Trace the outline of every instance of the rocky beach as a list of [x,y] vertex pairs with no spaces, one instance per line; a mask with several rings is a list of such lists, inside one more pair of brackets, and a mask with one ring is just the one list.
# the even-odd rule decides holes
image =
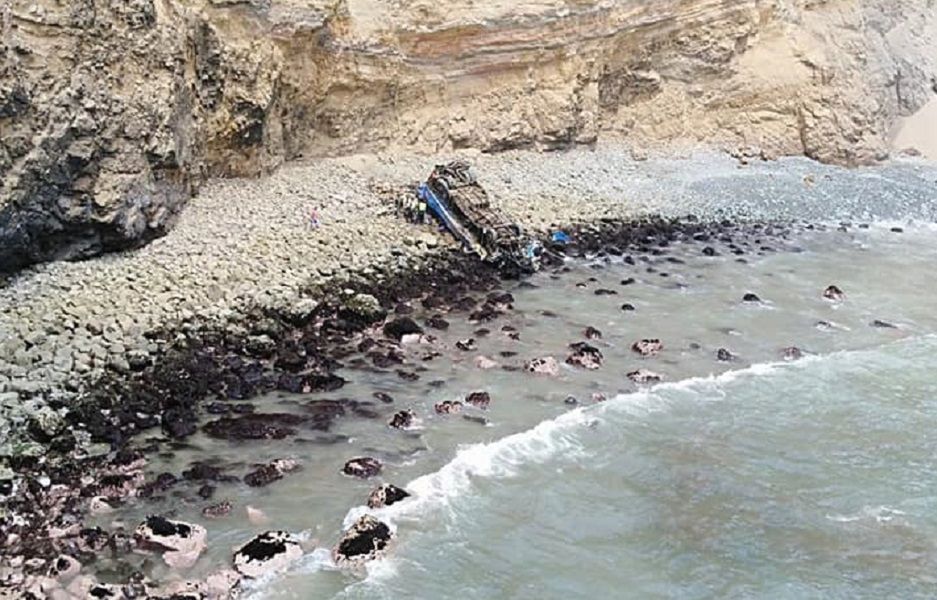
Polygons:
[[934,162],[937,22],[930,0],[571,1],[273,0],[12,0],[0,13],[0,598],[309,598],[580,597],[629,589],[628,597],[927,597],[937,559],[930,450],[934,310],[925,285],[936,257],[937,166]]
[[[195,199],[172,232],[142,249],[83,262],[42,265],[12,278],[2,290],[4,338],[3,388],[6,457],[18,473],[6,472],[8,496],[9,582],[35,586],[47,563],[69,548],[88,547],[87,529],[55,534],[91,509],[163,496],[185,473],[152,473],[141,459],[172,441],[189,438],[203,422],[206,434],[223,439],[288,439],[309,425],[308,417],[255,411],[251,400],[272,390],[313,395],[339,390],[348,382],[336,369],[368,367],[398,372],[399,380],[420,379],[399,347],[403,337],[448,326],[448,310],[467,310],[475,322],[497,317],[511,301],[488,293],[501,287],[498,273],[459,251],[452,238],[434,226],[409,224],[395,213],[394,192],[418,179],[431,159],[419,155],[371,156],[293,165],[266,179],[214,181]],[[871,221],[933,221],[932,191],[937,169],[912,158],[883,167],[850,170],[801,159],[762,161],[706,153],[680,158],[634,158],[626,147],[612,146],[554,154],[515,152],[492,156],[469,154],[502,211],[545,239],[554,231],[568,232],[574,243],[560,252],[582,257],[634,252],[667,263],[666,245],[684,240],[719,254],[760,254],[809,223],[856,228]],[[312,421],[325,432],[338,414],[373,414],[373,399],[317,408]],[[286,475],[276,461],[243,478],[250,485],[267,485]],[[586,343],[566,361],[588,370],[601,365],[601,353]],[[418,324],[406,316],[408,301],[417,300],[438,315]],[[14,576],[17,555],[35,557],[32,579]],[[405,410],[388,421],[405,429],[425,417]],[[658,373],[640,368],[627,376],[642,385],[660,380]],[[37,522],[28,505],[43,497],[47,511]],[[93,485],[75,466],[82,465],[107,483]],[[462,407],[447,400],[434,409],[445,414]],[[533,371],[556,372],[557,365],[527,364]],[[476,341],[465,339],[455,346],[471,351]],[[127,544],[103,532],[105,544]]]

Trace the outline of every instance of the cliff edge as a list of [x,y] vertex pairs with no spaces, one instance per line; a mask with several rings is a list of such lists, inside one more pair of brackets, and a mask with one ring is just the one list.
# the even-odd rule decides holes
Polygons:
[[0,9],[0,272],[11,272],[41,260],[79,258],[139,245],[165,232],[205,176],[260,176],[289,159],[402,148],[432,153],[468,147],[490,152],[521,148],[550,150],[594,142],[601,137],[624,139],[638,150],[703,145],[765,156],[803,154],[827,162],[854,165],[885,158],[893,124],[931,101],[937,88],[937,16],[930,0],[567,0],[169,0],[13,0]]

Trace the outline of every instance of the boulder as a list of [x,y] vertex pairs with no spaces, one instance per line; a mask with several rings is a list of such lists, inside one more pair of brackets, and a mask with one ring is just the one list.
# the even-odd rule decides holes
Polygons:
[[414,334],[419,335],[423,333],[423,329],[410,317],[399,317],[385,323],[383,328],[383,332],[386,337],[393,339],[399,342],[404,336]]
[[365,479],[378,475],[382,469],[382,463],[376,459],[371,457],[357,457],[346,462],[342,471],[345,475]]
[[344,301],[338,310],[338,316],[347,321],[363,326],[369,326],[379,322],[385,318],[387,313],[382,307],[379,301],[374,296],[367,294],[360,293],[350,297]]
[[664,348],[660,339],[643,339],[636,342],[632,345],[632,350],[637,353],[646,357],[655,356]]
[[730,362],[736,360],[736,356],[732,352],[725,348],[719,348],[717,351],[717,360],[721,362]]
[[595,339],[602,339],[602,332],[598,329],[594,327],[590,326],[584,330],[583,334],[586,339],[594,340]]
[[284,474],[297,470],[300,466],[294,459],[277,459],[265,465],[263,465],[249,473],[244,478],[244,482],[251,487],[261,487],[283,478]]
[[489,392],[479,391],[477,392],[473,392],[467,395],[465,399],[465,402],[478,408],[485,409],[489,407],[491,400]]
[[786,361],[790,361],[797,360],[803,357],[803,351],[796,346],[793,346],[782,349],[782,358]]
[[391,484],[384,484],[372,491],[368,498],[367,504],[370,509],[377,509],[394,504],[410,496],[410,494],[404,490]]
[[281,531],[269,531],[258,535],[235,551],[233,558],[234,569],[242,575],[249,578],[257,578],[273,573],[282,572],[302,556],[303,552],[300,542],[291,534]]
[[447,401],[449,400],[435,404],[434,409],[437,414],[452,414],[461,412],[463,404],[458,401]]
[[662,381],[662,376],[652,371],[645,369],[639,369],[626,374],[628,379],[637,384],[643,384],[656,383]]
[[388,424],[390,428],[401,429],[407,429],[413,426],[415,416],[412,410],[405,410],[396,413]]
[[206,546],[207,531],[204,527],[179,521],[173,521],[157,516],[150,516],[135,530],[134,537],[141,548],[159,551],[163,553],[163,558],[168,565],[174,568],[187,568],[194,564]]
[[559,375],[559,364],[557,360],[551,356],[536,358],[526,362],[524,368],[527,372],[552,376],[556,376]]
[[389,527],[384,523],[369,515],[365,515],[358,520],[343,536],[333,550],[333,560],[340,566],[356,566],[379,557],[385,553],[394,536]]
[[845,300],[845,294],[837,285],[831,285],[826,288],[822,294],[823,298],[831,301],[838,302]]
[[572,365],[590,370],[596,370],[601,366],[603,359],[602,353],[595,347],[583,342],[578,342],[569,345],[572,352],[566,359],[566,363]]

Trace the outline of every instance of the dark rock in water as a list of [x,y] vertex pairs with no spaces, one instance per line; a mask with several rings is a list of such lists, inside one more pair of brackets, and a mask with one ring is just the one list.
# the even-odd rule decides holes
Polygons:
[[489,302],[497,307],[502,307],[506,308],[511,306],[515,301],[514,296],[508,292],[493,292],[488,294],[487,298],[487,302]]
[[757,303],[761,302],[761,298],[757,295],[753,293],[746,293],[743,297],[743,301],[746,302]]
[[409,493],[399,487],[389,484],[384,484],[372,491],[368,498],[367,504],[370,509],[377,509],[392,505],[411,496]]
[[793,346],[782,350],[782,358],[788,361],[795,360],[799,359],[803,357],[803,351],[797,347]]
[[549,310],[543,310],[542,312],[541,310],[541,315],[548,318],[555,318],[559,316],[554,312]]
[[304,406],[305,410],[313,415],[313,417],[319,420],[330,419],[345,415],[349,402],[346,400],[321,399],[323,400],[315,400],[307,402]]
[[203,508],[202,515],[208,518],[221,518],[229,515],[233,507],[230,501],[222,501],[222,502]]
[[602,288],[595,290],[594,294],[597,296],[606,296],[617,295],[618,292],[610,289]]
[[346,462],[342,470],[343,473],[349,476],[365,479],[378,475],[382,469],[382,463],[376,459],[371,457],[357,457]]
[[304,393],[323,392],[330,392],[338,390],[346,384],[346,380],[341,377],[331,373],[325,374],[320,374],[314,373],[304,376],[303,381],[303,385]]
[[712,247],[711,246],[707,246],[703,248],[702,253],[703,255],[711,257],[716,255],[717,254],[716,250]]
[[871,324],[872,327],[878,328],[897,329],[897,326],[889,322],[884,321],[876,319]]
[[462,415],[464,420],[483,425],[488,425],[489,421],[484,417],[473,415]]
[[217,481],[224,480],[227,476],[223,473],[222,469],[202,462],[193,462],[188,469],[182,472],[182,476],[187,480],[194,481]]
[[468,317],[471,322],[488,322],[497,318],[504,313],[500,310],[499,310],[494,306],[486,302],[480,309],[474,312]]
[[578,399],[573,396],[567,396],[563,402],[567,405],[576,405],[579,403]]
[[428,383],[428,385],[432,388],[440,388],[445,386],[447,382],[444,380],[433,380]]
[[291,459],[278,459],[261,466],[244,477],[244,482],[251,487],[261,487],[283,478],[284,474],[295,470],[299,468],[298,463]]
[[399,378],[405,381],[410,381],[410,382],[419,380],[420,376],[416,373],[400,369],[399,368],[396,372]]
[[824,291],[822,295],[824,299],[835,301],[839,302],[845,300],[845,294],[838,286],[834,285],[829,285]]
[[489,407],[491,400],[490,394],[488,392],[480,391],[471,393],[465,398],[465,402],[478,408],[485,409]]
[[374,339],[370,338],[364,338],[357,346],[357,351],[361,353],[366,353],[377,345],[377,343]]
[[249,473],[244,478],[244,482],[251,487],[261,487],[283,478],[283,474],[276,468],[272,465],[264,465]]
[[263,439],[283,439],[296,433],[292,427],[303,423],[307,420],[301,416],[285,413],[257,413],[233,418],[227,417],[210,422],[203,426],[203,431],[212,438],[234,440]]
[[660,339],[643,339],[636,342],[631,346],[633,351],[646,357],[657,355],[664,347]]
[[447,330],[450,326],[449,322],[444,319],[441,315],[435,315],[425,320],[425,324],[430,328],[438,330]]
[[280,572],[286,569],[303,555],[303,550],[298,540],[288,533],[281,531],[261,533],[243,546],[236,550],[233,559],[235,571],[248,578],[256,578],[273,573]]
[[506,358],[510,358],[518,355],[518,352],[514,351],[502,351],[498,354],[502,357]]
[[399,342],[405,335],[422,334],[423,330],[412,318],[406,317],[399,317],[388,322],[384,325],[383,330],[384,335]]
[[621,281],[621,285],[625,286],[634,284],[637,281],[632,276]]
[[736,356],[731,352],[727,349],[723,348],[719,348],[717,351],[717,359],[721,362],[730,362],[735,360]]
[[226,403],[220,402],[212,402],[205,405],[205,411],[209,414],[218,415],[223,414],[227,414],[231,412],[231,405]]
[[434,404],[434,409],[437,414],[452,414],[461,412],[463,404],[458,401],[447,401],[449,400]]
[[458,299],[453,305],[453,309],[460,311],[466,312],[470,311],[477,305],[478,301],[472,297],[466,296]]
[[568,345],[573,351],[567,358],[565,363],[590,370],[597,370],[601,365],[604,357],[599,349],[584,342],[578,342]]
[[625,303],[621,305],[621,310],[627,312],[635,311],[636,309],[634,305],[630,303]]
[[457,341],[456,346],[459,350],[466,351],[474,351],[477,347],[474,338],[468,338],[466,339]]
[[393,397],[388,394],[384,392],[374,392],[373,397],[384,403],[393,403],[394,401]]
[[518,289],[535,289],[539,288],[539,286],[529,281],[525,280],[523,280],[517,285]]
[[893,227],[889,230],[892,232],[897,233],[903,233],[903,228],[899,227]]
[[171,438],[176,439],[183,439],[195,433],[197,420],[194,414],[191,410],[182,408],[167,409],[161,416],[161,423],[163,431]]
[[406,429],[412,427],[415,416],[411,410],[405,410],[399,412],[394,415],[388,425],[392,428],[399,429]]
[[590,326],[584,330],[584,336],[588,339],[602,339],[602,332],[598,329],[594,327]]
[[206,485],[201,486],[197,492],[198,496],[205,500],[209,499],[213,496],[216,489],[214,485],[204,484]]
[[393,537],[392,533],[389,527],[372,516],[367,515],[360,518],[343,536],[333,551],[333,558],[336,564],[341,566],[359,564],[380,557],[387,548]]
[[628,379],[637,384],[643,384],[656,383],[662,381],[662,376],[652,371],[645,369],[638,369],[627,374]]
[[489,329],[485,328],[479,328],[474,331],[474,335],[478,337],[484,337],[490,335],[491,331]]

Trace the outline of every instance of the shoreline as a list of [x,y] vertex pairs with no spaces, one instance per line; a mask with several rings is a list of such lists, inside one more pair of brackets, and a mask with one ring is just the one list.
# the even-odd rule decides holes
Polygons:
[[[71,482],[72,493],[84,487],[80,495],[55,499],[63,514],[79,514],[91,491],[82,482],[88,468],[121,476],[129,487],[122,492],[134,492],[141,481],[137,477],[141,455],[130,451],[114,454],[100,442],[108,439],[114,447],[123,447],[127,425],[137,419],[134,428],[162,427],[169,430],[191,421],[195,405],[212,391],[207,386],[221,374],[191,359],[207,346],[221,347],[223,356],[233,348],[243,351],[248,345],[248,338],[265,335],[275,343],[291,337],[290,332],[321,319],[335,318],[341,311],[346,289],[376,297],[386,312],[393,312],[393,295],[415,298],[434,290],[439,282],[447,282],[454,266],[465,272],[462,281],[450,282],[452,294],[465,292],[465,285],[474,286],[473,291],[488,291],[498,285],[493,270],[479,265],[477,260],[457,252],[447,236],[408,224],[393,215],[393,207],[382,203],[373,190],[350,206],[346,201],[351,196],[335,197],[327,210],[321,210],[325,222],[316,234],[338,234],[327,239],[313,237],[308,247],[288,248],[290,242],[308,233],[291,223],[244,234],[249,238],[226,238],[227,249],[234,248],[235,256],[215,255],[206,263],[208,275],[198,276],[197,268],[211,242],[192,238],[192,230],[224,213],[224,204],[216,204],[205,214],[205,206],[197,207],[188,226],[149,247],[131,253],[64,265],[51,265],[36,269],[0,292],[4,308],[4,324],[10,324],[10,300],[34,295],[32,309],[50,300],[55,289],[66,297],[57,307],[75,306],[66,284],[89,276],[105,278],[77,291],[97,298],[108,289],[106,278],[130,264],[133,268],[148,268],[173,254],[178,244],[195,243],[188,257],[194,266],[183,265],[182,272],[195,267],[197,276],[185,276],[174,282],[176,298],[188,290],[201,289],[209,274],[226,271],[227,262],[243,256],[237,252],[254,253],[281,232],[289,232],[278,248],[296,250],[296,255],[308,259],[314,256],[321,258],[314,275],[306,262],[300,262],[276,284],[266,287],[270,280],[251,279],[230,298],[224,294],[219,301],[210,292],[189,300],[193,303],[171,302],[168,308],[157,304],[135,306],[121,300],[110,305],[118,315],[130,306],[140,309],[130,325],[117,321],[113,327],[85,328],[91,336],[107,341],[107,357],[145,350],[147,360],[121,365],[108,365],[101,379],[89,386],[91,393],[65,389],[66,394],[49,394],[51,410],[43,407],[22,417],[32,438],[48,438],[35,442],[10,463],[24,473],[33,472],[35,482],[47,476],[50,484],[34,486],[28,493],[47,498],[58,483]],[[482,184],[489,188],[497,204],[527,227],[542,234],[563,219],[574,231],[581,250],[598,251],[608,242],[622,245],[636,240],[625,235],[634,232],[634,222],[655,209],[653,202],[624,202],[611,196],[615,186],[614,176],[595,187],[573,185],[591,167],[608,170],[611,165],[593,164],[590,151],[555,156],[589,164],[557,175],[568,179],[566,187],[533,179],[523,195],[504,195],[503,189],[525,183],[498,173],[489,187],[483,166],[478,167]],[[161,390],[178,405],[164,405],[160,399],[155,400],[163,415],[154,423],[153,393],[139,400],[146,409],[117,426],[99,418],[101,406],[110,406],[114,413],[120,413],[131,390],[124,386],[136,378],[144,390],[162,377]],[[410,157],[408,165],[399,165],[400,161],[381,163],[378,168],[368,164],[358,165],[356,174],[375,173],[376,183],[400,184],[428,158]],[[56,439],[64,431],[68,433],[80,421],[97,425],[96,440],[76,435],[73,443]],[[134,291],[139,299],[149,293],[148,283],[139,282],[140,272],[133,272],[113,290]],[[521,162],[520,171],[538,161],[544,171],[553,164],[532,153],[515,153],[503,162]],[[248,182],[218,182],[218,187],[206,197],[220,203],[237,186]],[[652,227],[651,233],[665,235],[686,226],[699,226],[690,221],[678,225],[665,220]],[[52,311],[36,322],[27,321],[34,329],[26,334],[32,335],[66,313]],[[354,157],[334,161],[335,176],[347,174],[348,164],[372,159]],[[275,257],[272,262],[293,264],[293,255],[275,253],[257,258]],[[353,223],[341,211],[355,208],[367,223]],[[243,221],[227,221],[219,225],[234,237]],[[83,448],[90,457],[78,468],[73,448]],[[36,552],[20,554],[48,557],[51,548],[37,542]],[[722,168],[725,173],[741,167],[735,161],[724,159]],[[4,406],[21,395],[4,389]],[[545,198],[542,189],[560,187],[565,191]],[[300,204],[276,207],[280,215],[288,214]],[[298,166],[296,173],[287,170],[287,183],[308,167]],[[716,211],[709,213],[713,221],[733,215]],[[384,175],[400,167],[401,175],[394,181]],[[74,336],[62,344],[70,350],[78,347]],[[502,158],[475,156],[483,165]],[[751,217],[742,205],[737,211],[740,220]],[[249,265],[246,271],[260,278],[265,274]],[[200,377],[178,377],[179,372],[200,373]],[[125,342],[124,334],[134,336],[136,347]],[[175,417],[162,422],[167,411],[177,410]],[[73,404],[77,396],[82,395],[84,408]],[[60,414],[67,406],[73,415],[66,419]],[[79,330],[78,316],[66,316]],[[396,281],[397,288],[381,286],[388,280]],[[631,161],[630,165],[638,172],[644,164]],[[261,330],[250,331],[249,324],[262,324]],[[355,246],[363,240],[371,241],[370,247]],[[13,476],[1,478],[13,488]],[[340,340],[326,338],[322,341],[329,345]],[[333,333],[341,338],[343,329],[339,326]],[[58,453],[62,462],[56,467],[54,454]],[[76,370],[61,371],[69,378]],[[596,189],[609,193],[607,197],[595,192]],[[250,189],[264,187],[260,181]],[[39,388],[26,393],[44,393]],[[613,157],[624,159],[624,151]],[[281,353],[277,347],[269,357]],[[84,375],[95,376],[93,368]],[[346,278],[355,272],[359,277]],[[13,557],[4,551],[5,559]]]

